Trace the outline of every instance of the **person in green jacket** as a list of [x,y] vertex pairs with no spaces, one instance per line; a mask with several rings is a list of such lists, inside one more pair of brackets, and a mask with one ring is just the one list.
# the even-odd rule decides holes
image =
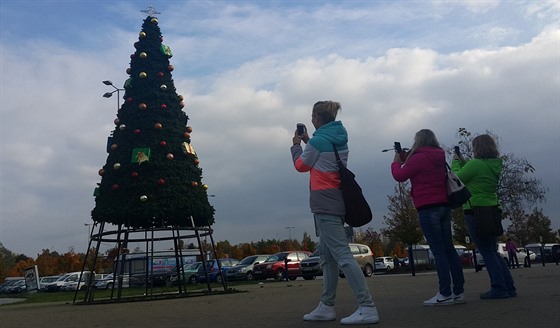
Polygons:
[[478,206],[499,206],[497,191],[498,183],[502,168],[502,160],[499,156],[499,152],[495,141],[488,133],[473,138],[472,145],[474,159],[465,162],[459,155],[454,155],[452,163],[452,169],[466,186],[472,195],[469,201],[463,207],[467,229],[471,238],[476,245],[484,260],[491,284],[490,290],[480,295],[480,299],[499,299],[517,296],[515,285],[507,264],[497,251],[497,236],[478,236],[476,226],[476,219],[472,208]]

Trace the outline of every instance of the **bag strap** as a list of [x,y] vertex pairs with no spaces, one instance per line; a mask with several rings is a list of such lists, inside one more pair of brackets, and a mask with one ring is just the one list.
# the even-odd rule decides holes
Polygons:
[[339,166],[339,167],[343,167],[343,165],[340,158],[335,145],[333,142],[333,147],[337,162]]

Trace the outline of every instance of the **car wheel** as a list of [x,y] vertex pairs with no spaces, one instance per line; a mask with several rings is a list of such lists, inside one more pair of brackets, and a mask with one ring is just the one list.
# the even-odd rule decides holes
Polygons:
[[392,267],[388,265],[386,268],[387,271],[389,271],[393,268]]
[[249,271],[246,275],[246,280],[248,281],[252,281],[254,279],[253,275],[251,271]]
[[366,265],[364,268],[363,273],[364,271],[364,276],[367,277],[371,277],[373,273],[373,269],[371,265],[367,264]]
[[188,282],[188,283],[193,284],[197,283],[197,279],[196,275],[193,275],[189,277]]
[[275,272],[274,279],[279,280],[280,280],[284,279],[284,271],[285,270],[279,269]]
[[107,283],[106,288],[107,289],[112,289],[113,285],[113,283]]
[[297,279],[297,275],[296,277],[289,277],[290,282],[291,281],[295,281]]
[[312,280],[316,278],[316,276],[313,276],[305,275],[303,276],[302,276],[304,280]]

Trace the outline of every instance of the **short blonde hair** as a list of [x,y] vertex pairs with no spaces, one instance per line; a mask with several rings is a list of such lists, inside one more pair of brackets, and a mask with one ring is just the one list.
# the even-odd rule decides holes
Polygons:
[[322,123],[325,124],[331,122],[335,120],[339,110],[341,110],[341,106],[339,102],[329,101],[319,101],[314,104],[313,109],[313,113],[320,117]]

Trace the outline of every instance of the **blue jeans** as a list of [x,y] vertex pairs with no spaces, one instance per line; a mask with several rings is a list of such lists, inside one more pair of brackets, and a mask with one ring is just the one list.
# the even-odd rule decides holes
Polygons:
[[513,279],[509,270],[507,263],[497,251],[497,237],[493,236],[478,236],[476,230],[476,217],[473,215],[465,214],[465,220],[468,232],[472,240],[476,245],[480,253],[484,260],[487,271],[490,278],[491,288],[490,293],[495,296],[500,296],[506,293],[515,294],[516,290]]
[[[418,210],[419,220],[420,226],[428,243],[435,260],[435,264],[439,282],[439,293],[444,296],[449,296],[453,293],[460,294],[464,292],[464,276],[459,256],[453,244],[451,225],[451,209],[446,206],[437,206]],[[451,290],[451,282],[453,282],[453,290]]]
[[319,242],[318,246],[320,255],[320,262],[323,272],[323,292],[321,296],[321,302],[326,305],[333,306],[335,302],[337,286],[339,277],[339,268],[342,270],[360,306],[375,306],[370,293],[366,280],[360,267],[354,258],[349,248],[346,233],[342,216],[338,216],[323,214],[314,214],[316,227],[319,232]]

